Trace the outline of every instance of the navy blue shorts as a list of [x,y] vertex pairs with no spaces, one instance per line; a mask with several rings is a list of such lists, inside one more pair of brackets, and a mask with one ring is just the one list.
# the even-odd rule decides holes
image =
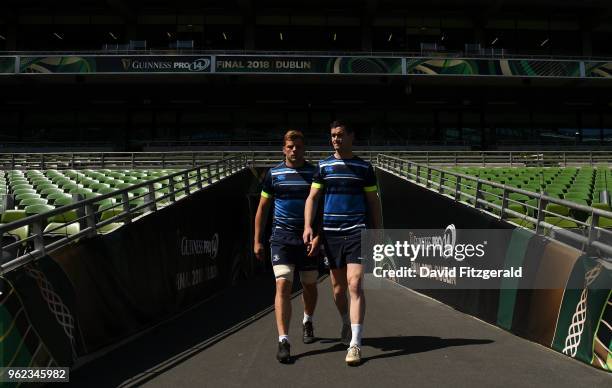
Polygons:
[[318,270],[318,257],[307,257],[307,249],[303,242],[302,233],[294,233],[285,231],[275,230],[270,240],[271,254],[272,265],[295,265],[295,271],[305,271]]
[[326,256],[325,264],[331,269],[336,269],[346,267],[347,264],[363,264],[363,260],[361,252],[361,233],[355,233],[348,235],[337,235],[328,233],[323,235],[323,244]]

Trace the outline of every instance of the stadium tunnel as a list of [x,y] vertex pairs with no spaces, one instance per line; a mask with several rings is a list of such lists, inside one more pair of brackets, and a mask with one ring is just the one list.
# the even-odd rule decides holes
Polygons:
[[[305,376],[304,384],[323,384],[332,373],[350,384],[388,383],[443,384],[467,380],[489,385],[519,383],[525,380],[567,387],[586,382],[591,386],[603,386],[610,377],[569,357],[605,370],[610,334],[603,323],[610,315],[609,271],[574,247],[517,226],[468,200],[460,201],[435,189],[431,171],[415,174],[379,157],[377,171],[386,229],[445,229],[450,223],[461,229],[508,229],[507,257],[542,267],[557,266],[563,282],[572,276],[581,281],[587,271],[600,268],[591,282],[603,282],[604,286],[591,284],[581,289],[525,289],[517,285],[504,289],[454,289],[450,287],[413,287],[401,279],[385,280],[382,286],[367,290],[368,304],[363,366],[357,370],[345,369],[342,360],[343,347],[336,340],[340,323],[328,293],[325,276],[320,281],[320,301],[315,318],[318,342],[310,347],[294,342],[295,364],[279,366],[274,359],[273,277],[251,256],[252,220],[264,167],[255,168],[244,159],[215,169],[176,170],[175,176],[159,176],[161,194],[177,197],[152,211],[149,205],[155,194],[133,207],[122,207],[125,224],[108,233],[80,236],[77,241],[4,272],[2,277],[5,338],[2,356],[15,364],[72,366],[71,384],[92,386],[158,384],[200,385],[295,384],[296,370]],[[583,301],[589,306],[574,354],[563,350],[574,310]],[[142,216],[128,211],[141,205],[149,210]],[[299,311],[299,289],[295,289],[294,311]],[[473,374],[475,365],[492,373]],[[294,318],[291,332],[299,332]],[[559,352],[537,346],[534,341]],[[18,220],[26,225],[33,219]]]

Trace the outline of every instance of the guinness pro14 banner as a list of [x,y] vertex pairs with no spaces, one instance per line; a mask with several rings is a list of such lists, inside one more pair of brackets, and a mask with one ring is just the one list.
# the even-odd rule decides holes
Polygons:
[[79,74],[96,73],[194,73],[207,73],[211,71],[211,56],[205,56],[60,56],[38,57],[22,56],[20,63],[20,73],[75,73]]

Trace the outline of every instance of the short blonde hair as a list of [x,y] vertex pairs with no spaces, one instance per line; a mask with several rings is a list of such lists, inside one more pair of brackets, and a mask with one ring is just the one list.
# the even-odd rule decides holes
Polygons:
[[298,130],[289,130],[285,133],[284,138],[283,145],[285,145],[287,141],[289,141],[302,140],[304,143],[304,136],[302,132]]

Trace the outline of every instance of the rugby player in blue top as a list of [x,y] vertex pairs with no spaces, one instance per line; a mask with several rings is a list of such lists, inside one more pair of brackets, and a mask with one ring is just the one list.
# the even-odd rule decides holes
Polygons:
[[[362,328],[365,312],[365,298],[362,286],[363,276],[363,268],[361,252],[361,232],[368,226],[375,229],[381,229],[381,214],[375,173],[371,164],[358,157],[353,155],[352,149],[354,133],[351,127],[341,121],[334,121],[331,125],[331,142],[335,151],[333,155],[319,163],[305,207],[304,243],[308,244],[315,240],[313,225],[319,198],[324,194],[324,207],[322,240],[331,274],[330,278],[332,283],[334,300],[343,322],[341,333],[341,341],[349,346],[345,360],[348,365],[358,365],[361,361],[361,342]],[[351,298],[349,318],[346,293],[347,286]]]
[[305,201],[308,196],[316,167],[304,160],[304,135],[299,131],[290,130],[285,134],[283,150],[286,160],[267,171],[255,220],[254,252],[258,260],[264,260],[264,246],[261,242],[270,205],[274,202],[273,228],[272,236],[270,240],[273,269],[276,280],[275,312],[279,338],[277,358],[281,363],[290,362],[290,346],[288,334],[291,311],[290,297],[294,275],[294,271],[298,271],[303,288],[304,315],[303,322],[303,343],[314,343],[312,317],[314,313],[317,297],[318,259],[318,237],[315,235],[307,247],[303,241],[304,211]]

